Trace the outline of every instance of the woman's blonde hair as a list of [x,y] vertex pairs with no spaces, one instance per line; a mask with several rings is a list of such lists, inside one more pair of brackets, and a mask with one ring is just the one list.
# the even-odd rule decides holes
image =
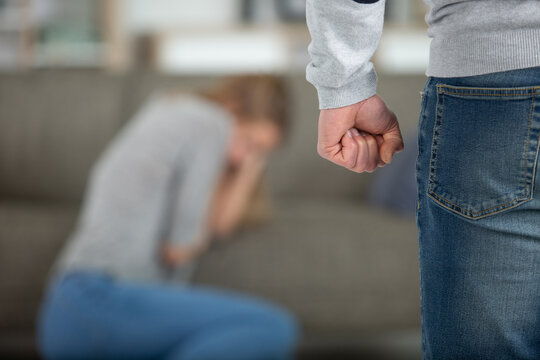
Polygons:
[[239,75],[222,79],[217,85],[203,92],[203,96],[228,108],[236,117],[250,121],[270,121],[275,124],[280,131],[282,135],[285,135],[288,128],[289,114],[289,96],[285,80],[281,77],[272,75]]
[[[215,86],[201,93],[204,97],[225,107],[240,119],[248,121],[269,121],[276,125],[283,139],[288,131],[290,101],[286,82],[282,77],[271,75],[241,75],[224,78]],[[262,177],[257,184],[241,221],[240,227],[250,227],[268,220],[271,214],[271,204],[270,199],[265,181]]]

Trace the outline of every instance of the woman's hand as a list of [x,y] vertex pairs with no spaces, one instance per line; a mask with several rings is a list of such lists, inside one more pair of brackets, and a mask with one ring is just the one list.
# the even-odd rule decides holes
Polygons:
[[225,239],[231,235],[238,226],[246,210],[249,201],[265,167],[267,159],[266,153],[251,151],[238,166],[232,169],[225,174],[217,190],[212,213],[212,232],[220,239]]
[[164,264],[170,267],[175,267],[189,264],[197,258],[201,254],[202,254],[207,247],[207,243],[203,244],[199,243],[192,245],[186,245],[182,246],[178,245],[163,245],[161,249],[161,258]]
[[261,152],[251,151],[245,158],[242,162],[241,166],[237,169],[237,173],[232,175],[242,180],[239,180],[247,185],[252,183],[261,176],[262,172],[266,165],[267,161],[267,154]]

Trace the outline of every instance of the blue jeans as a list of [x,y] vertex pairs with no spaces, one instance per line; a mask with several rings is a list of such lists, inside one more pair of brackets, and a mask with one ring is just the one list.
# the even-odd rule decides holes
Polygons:
[[42,307],[39,324],[39,340],[41,353],[48,359],[244,359],[286,359],[291,358],[297,334],[296,326],[290,316],[282,310],[261,301],[210,289],[139,284],[115,280],[108,276],[90,272],[74,272],[59,278],[50,289]]
[[477,76],[456,78],[428,78],[423,92],[419,126],[419,151],[417,163],[419,254],[421,279],[422,332],[423,359],[540,359],[540,164],[538,160],[540,125],[540,67]]

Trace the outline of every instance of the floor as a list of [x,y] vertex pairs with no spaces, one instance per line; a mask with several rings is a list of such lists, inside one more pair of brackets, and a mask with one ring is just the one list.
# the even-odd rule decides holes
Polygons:
[[[420,330],[413,329],[389,332],[381,334],[307,334],[301,345],[297,359],[302,360],[402,360],[421,360],[420,339]],[[25,336],[10,336],[10,339],[0,337],[0,358],[13,360],[22,359],[28,360],[33,359],[39,359],[31,337]]]

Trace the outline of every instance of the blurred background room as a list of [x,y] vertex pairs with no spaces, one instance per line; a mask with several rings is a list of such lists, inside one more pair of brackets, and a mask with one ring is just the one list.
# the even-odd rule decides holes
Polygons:
[[407,149],[389,166],[370,174],[355,174],[319,158],[316,152],[318,107],[316,91],[305,79],[310,37],[305,22],[305,0],[0,0],[0,359],[38,359],[35,341],[35,321],[48,273],[56,255],[75,224],[90,169],[105,146],[154,90],[170,89],[197,91],[228,75],[261,73],[285,76],[293,100],[290,131],[282,147],[272,155],[264,176],[271,203],[269,220],[263,224],[243,228],[227,246],[214,246],[202,257],[194,276],[195,282],[262,296],[283,306],[297,316],[304,332],[298,353],[298,359],[420,359],[419,282],[415,220],[415,185],[416,127],[429,50],[422,0],[387,0],[386,22],[381,43],[373,60],[379,76],[378,91],[399,118]]

